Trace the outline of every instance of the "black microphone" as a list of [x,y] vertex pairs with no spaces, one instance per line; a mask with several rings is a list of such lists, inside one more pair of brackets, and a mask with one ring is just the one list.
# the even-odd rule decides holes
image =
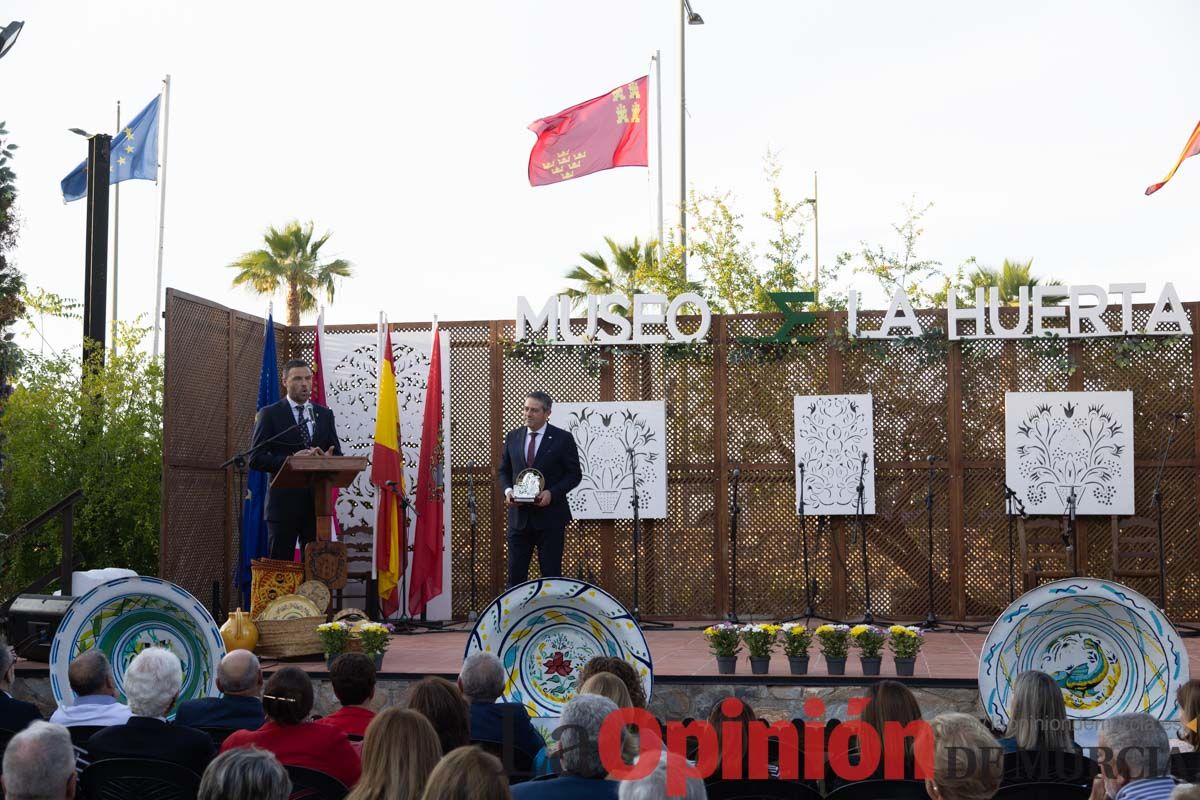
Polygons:
[[936,456],[931,454],[932,455],[927,456],[927,461],[931,466],[937,461]]
[[1169,418],[1177,420],[1181,420],[1187,417],[1187,412],[1167,412],[1162,416]]
[[732,472],[732,477],[735,482],[740,478],[740,468],[735,467]]

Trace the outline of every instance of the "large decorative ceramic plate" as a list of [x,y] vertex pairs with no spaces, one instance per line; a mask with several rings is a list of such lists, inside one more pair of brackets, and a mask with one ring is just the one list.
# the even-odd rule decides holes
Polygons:
[[1019,674],[1033,669],[1051,674],[1062,689],[1068,716],[1075,719],[1100,719],[1126,712],[1145,712],[1163,720],[1174,718],[1178,712],[1175,696],[1177,688],[1189,679],[1188,655],[1176,630],[1154,603],[1129,587],[1102,579],[1076,578],[1047,583],[1019,597],[1002,613],[990,631],[980,657],[978,677],[982,702],[994,725],[1007,728],[1012,685]]
[[215,622],[205,607],[184,589],[172,583],[153,577],[128,577],[105,582],[74,601],[59,624],[50,650],[50,675],[53,694],[59,706],[75,701],[67,680],[70,660],[87,650],[98,648],[110,659],[121,702],[125,702],[123,679],[127,666],[137,654],[148,647],[165,647],[179,657],[184,669],[179,701],[218,695],[215,680],[220,659],[225,655],[225,647]]
[[324,611],[317,608],[313,601],[306,597],[298,594],[280,596],[270,602],[260,615],[260,619],[266,621],[282,621],[324,616]]
[[651,693],[653,664],[643,633],[630,614],[616,599],[594,585],[562,577],[528,582],[512,588],[494,600],[480,616],[468,640],[464,658],[478,651],[494,653],[501,661],[507,673],[503,699],[524,704],[532,717],[557,717],[578,691],[578,675],[589,659],[598,656],[614,656],[626,660],[639,674],[648,700]]

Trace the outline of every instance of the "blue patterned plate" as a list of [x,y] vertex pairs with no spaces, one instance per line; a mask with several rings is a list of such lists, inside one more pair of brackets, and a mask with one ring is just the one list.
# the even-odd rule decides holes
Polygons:
[[218,665],[225,652],[224,644],[214,620],[204,606],[185,590],[174,584],[154,577],[126,577],[101,584],[74,601],[60,623],[50,650],[50,675],[53,694],[58,705],[70,704],[74,699],[68,680],[69,662],[84,651],[99,647],[112,663],[115,681],[124,703],[123,679],[126,667],[139,652],[150,646],[166,647],[181,659],[184,674],[179,701],[218,695],[215,681]]
[[577,694],[579,674],[586,662],[596,656],[618,656],[633,666],[641,678],[646,697],[650,698],[653,672],[652,659],[642,631],[625,608],[615,598],[592,584],[563,578],[530,581],[510,589],[491,603],[479,618],[469,638],[463,659],[478,651],[494,653],[502,662],[507,674],[503,697],[506,701],[522,703],[532,717],[559,717],[565,704]]
[[1128,712],[1145,712],[1165,721],[1177,716],[1176,689],[1189,679],[1188,655],[1176,630],[1152,601],[1126,586],[1102,579],[1074,578],[1045,584],[1017,598],[998,618],[988,635],[980,657],[978,677],[982,703],[996,728],[1007,728],[1012,683],[1020,673],[1034,669],[1052,675],[1062,689],[1069,718],[1097,720]]

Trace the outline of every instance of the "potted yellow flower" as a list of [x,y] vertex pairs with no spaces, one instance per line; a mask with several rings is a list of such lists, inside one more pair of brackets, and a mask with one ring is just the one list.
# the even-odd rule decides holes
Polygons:
[[897,676],[913,676],[916,657],[923,643],[923,631],[915,626],[906,626],[894,625],[889,628],[889,647],[893,653]]
[[394,628],[388,623],[364,622],[357,625],[357,634],[360,640],[363,653],[373,660],[377,671],[382,668],[383,655],[389,644]]
[[738,626],[730,623],[723,622],[705,629],[704,633],[708,641],[710,648],[717,661],[719,674],[733,674],[736,669],[737,655],[741,647],[741,639]]
[[328,667],[334,659],[345,651],[351,637],[351,627],[343,622],[331,622],[318,625],[317,630]]
[[809,661],[808,651],[811,645],[813,634],[804,625],[796,623],[785,623],[781,627],[784,652],[788,659],[791,675],[806,675]]
[[881,653],[883,646],[887,640],[887,633],[881,628],[866,624],[861,624],[853,627],[850,632],[855,646],[859,651],[863,674],[869,676],[876,676],[880,674],[880,667],[882,659]]
[[826,624],[819,626],[814,633],[825,659],[828,675],[845,675],[845,665],[849,647],[849,626],[842,624]]
[[765,623],[763,624],[749,624],[742,626],[740,633],[743,641],[746,645],[749,652],[752,674],[768,674],[770,657],[776,643],[780,627],[773,624]]

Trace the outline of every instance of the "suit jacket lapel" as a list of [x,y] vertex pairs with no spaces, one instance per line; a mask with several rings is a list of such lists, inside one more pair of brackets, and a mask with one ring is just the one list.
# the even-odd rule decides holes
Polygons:
[[551,427],[547,425],[541,435],[542,441],[538,443],[534,461],[535,465],[542,460],[543,453],[546,453],[552,440]]

